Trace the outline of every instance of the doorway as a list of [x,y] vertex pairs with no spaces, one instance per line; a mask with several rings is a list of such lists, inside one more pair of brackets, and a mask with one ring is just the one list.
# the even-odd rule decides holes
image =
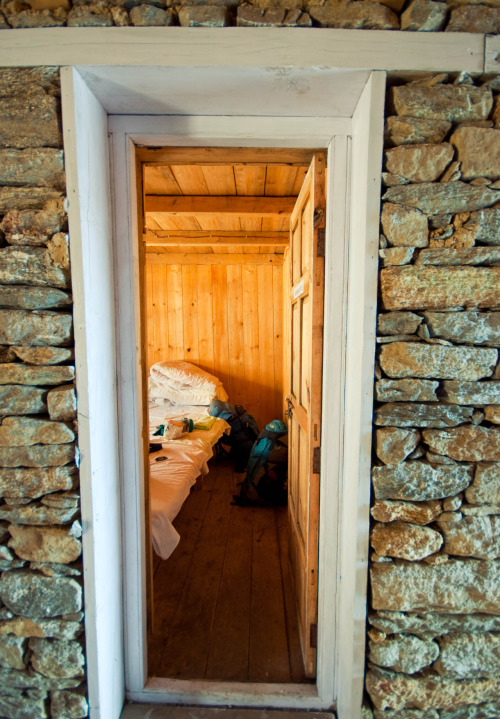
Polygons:
[[[144,212],[139,233],[144,279],[143,303],[145,368],[186,360],[219,377],[233,404],[244,405],[262,428],[272,420],[290,414],[289,510],[268,498],[256,497],[255,506],[235,507],[243,467],[213,466],[196,491],[187,497],[174,524],[181,536],[178,548],[165,554],[159,537],[160,493],[166,497],[164,481],[157,483],[157,457],[150,457],[149,468],[154,545],[160,556],[154,552],[150,566],[150,633],[148,639],[149,674],[153,676],[201,680],[300,683],[315,677],[317,622],[319,470],[312,461],[320,446],[321,352],[323,313],[323,259],[325,156],[311,150],[216,148],[164,148],[160,150],[138,150]],[[157,416],[165,400],[149,394],[150,416]],[[192,445],[196,432],[183,438]]]

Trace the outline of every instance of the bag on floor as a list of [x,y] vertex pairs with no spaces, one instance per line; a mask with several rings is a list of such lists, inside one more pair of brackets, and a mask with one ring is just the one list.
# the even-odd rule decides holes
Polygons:
[[221,438],[220,443],[230,447],[229,456],[234,463],[236,472],[244,472],[246,468],[248,459],[254,443],[259,433],[258,426],[253,416],[247,413],[244,407],[237,405],[232,405],[227,402],[223,402],[219,400],[215,400],[210,404],[209,413],[212,416],[221,418],[228,422],[231,428],[229,436],[225,435]]
[[288,442],[287,426],[282,420],[274,420],[266,425],[254,444],[248,460],[246,476],[240,487],[240,494],[233,497],[235,504],[242,506],[253,504],[280,505],[287,503]]

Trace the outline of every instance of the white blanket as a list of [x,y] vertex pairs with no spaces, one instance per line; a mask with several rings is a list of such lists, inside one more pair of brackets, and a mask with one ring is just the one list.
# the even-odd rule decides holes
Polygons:
[[[218,418],[210,430],[198,430],[184,434],[180,439],[162,442],[163,449],[150,455],[150,501],[152,540],[155,552],[163,559],[167,559],[179,543],[180,536],[172,523],[180,510],[198,476],[208,472],[207,462],[213,455],[213,446],[224,433],[230,430],[228,423]],[[207,415],[207,407],[170,407],[161,405],[149,407],[149,433],[151,442],[161,442],[161,437],[152,436],[157,427],[169,418],[189,417],[194,420]],[[167,457],[166,461],[155,461],[160,457]]]
[[215,398],[226,402],[228,397],[219,379],[191,363],[183,361],[170,361],[166,362],[159,362],[153,365],[150,370],[149,387],[148,391],[150,400],[163,399],[175,404],[188,405],[203,405],[208,406]]

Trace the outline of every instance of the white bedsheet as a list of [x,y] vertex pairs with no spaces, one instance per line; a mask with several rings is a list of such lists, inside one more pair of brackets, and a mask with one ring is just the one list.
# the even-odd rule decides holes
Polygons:
[[[163,559],[168,559],[180,540],[180,536],[172,524],[187,497],[198,476],[208,472],[207,462],[213,455],[213,446],[224,433],[230,429],[228,423],[218,418],[210,430],[196,430],[177,439],[163,442],[163,447],[160,451],[150,454],[150,498],[152,541],[155,552]],[[153,437],[153,432],[166,419],[189,417],[194,420],[207,415],[207,407],[167,407],[163,405],[159,407],[149,406],[149,433],[151,442],[161,442],[161,437]],[[168,457],[163,461],[155,461],[162,456]]]

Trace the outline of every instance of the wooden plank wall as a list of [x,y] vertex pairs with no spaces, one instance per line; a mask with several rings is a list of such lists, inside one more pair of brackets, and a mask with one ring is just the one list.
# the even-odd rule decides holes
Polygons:
[[241,404],[255,417],[261,428],[273,418],[283,418],[283,265],[250,264],[238,265],[183,264],[147,264],[145,277],[147,328],[147,355],[148,367],[159,361],[169,359],[182,359],[192,362],[221,379],[232,403]]

